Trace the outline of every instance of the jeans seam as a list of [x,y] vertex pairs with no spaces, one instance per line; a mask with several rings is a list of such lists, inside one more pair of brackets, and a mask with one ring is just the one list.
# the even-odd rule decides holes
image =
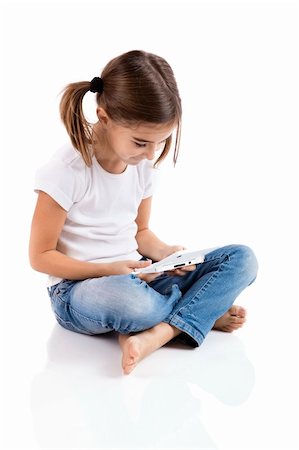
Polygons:
[[[70,314],[79,318],[81,318],[92,323],[100,326],[104,328],[110,329],[114,327],[109,326],[103,326],[102,323],[89,317],[87,317],[80,313],[75,309],[74,309],[69,301],[70,297],[70,291],[74,286],[75,283],[68,286],[68,287],[63,294],[63,298],[60,297],[58,292],[55,296],[54,294],[54,290],[50,299],[54,302],[60,302],[63,306],[67,308]],[[80,327],[78,327],[70,320],[67,321],[61,318],[60,315],[55,312],[61,321],[65,323],[68,323],[75,328],[79,330],[80,330]],[[55,290],[60,287],[58,286],[65,280],[63,280],[57,285]],[[67,294],[68,297],[66,299],[64,298]],[[82,330],[81,328],[82,332],[84,332],[83,328]]]
[[[113,325],[109,323],[106,324],[108,325],[103,325],[101,321],[93,319],[84,315],[80,313],[70,305],[69,304],[69,309],[70,313],[75,315],[76,317],[81,318],[94,324],[101,326],[102,328],[106,328],[110,330],[112,329],[116,331],[117,331]],[[131,327],[126,327],[126,329],[121,331],[121,332],[125,332],[128,330],[131,332],[135,332],[142,331],[143,329],[143,327],[140,331],[140,327],[135,327],[135,329],[134,329]],[[70,323],[73,325],[71,321]]]
[[60,321],[67,326],[70,326],[72,328],[76,331],[80,333],[89,334],[91,334],[90,333],[82,328],[76,326],[72,321],[68,320],[66,320],[60,317],[60,315],[55,312],[54,311],[54,315],[55,315],[58,322]]
[[100,321],[93,319],[82,314],[75,309],[70,305],[69,304],[69,309],[71,313],[72,314],[73,314],[79,318],[81,318],[94,324],[100,325],[103,328],[112,328],[113,330],[113,326],[112,326],[108,324],[108,326],[104,326]]
[[204,341],[205,337],[203,335],[200,330],[194,330],[194,328],[184,321],[182,318],[174,317],[173,319],[172,317],[168,323],[174,326],[184,333],[188,334],[188,335],[200,345]]
[[169,316],[171,321],[182,309],[183,309],[190,306],[191,303],[194,303],[194,299],[200,294],[200,295],[207,290],[207,287],[210,286],[213,281],[218,277],[219,273],[223,271],[222,267],[226,262],[230,260],[229,256],[224,254],[224,256],[226,256],[224,261],[220,264],[217,271],[213,273],[213,274],[200,289],[198,292],[196,292],[194,296],[190,299],[188,303],[183,306],[173,314]]
[[214,255],[216,256],[208,257],[207,259],[203,259],[205,260],[200,264],[204,265],[203,264],[211,262],[215,260],[220,259],[224,257],[226,259],[222,262],[224,262],[228,259],[229,260],[231,259],[229,254],[228,254],[224,252],[219,255]]

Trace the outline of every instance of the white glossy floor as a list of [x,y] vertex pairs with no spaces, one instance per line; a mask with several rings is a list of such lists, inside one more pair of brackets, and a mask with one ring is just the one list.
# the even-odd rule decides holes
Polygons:
[[[131,375],[123,377],[120,365],[121,355],[116,336],[89,337],[66,331],[54,322],[46,296],[43,300],[37,274],[35,298],[31,303],[31,312],[28,316],[28,307],[20,305],[9,332],[7,360],[8,376],[6,387],[5,418],[7,422],[7,433],[4,437],[3,449],[106,449],[142,450],[147,449],[239,449],[297,449],[298,389],[297,368],[298,354],[297,333],[293,327],[296,322],[289,307],[284,313],[275,301],[271,307],[271,291],[267,299],[262,288],[263,276],[239,297],[239,304],[248,305],[249,312],[247,326],[233,334],[211,332],[201,348],[189,349],[171,344],[159,350],[140,363]],[[37,325],[34,320],[37,315],[41,318]]]
[[[1,2],[1,40],[3,46],[1,106],[4,110],[0,122],[8,137],[1,142],[1,245],[1,387],[2,434],[0,447],[4,450],[197,450],[298,450],[298,354],[298,204],[298,2],[287,0],[149,0],[96,0],[23,1]],[[234,334],[211,332],[200,348],[190,349],[168,345],[141,362],[131,375],[123,377],[120,364],[121,353],[115,336],[89,337],[65,331],[55,323],[44,286],[44,277],[30,269],[27,253],[30,224],[35,201],[33,182],[36,168],[47,160],[67,138],[59,117],[59,94],[66,83],[93,78],[111,58],[136,47],[164,56],[172,65],[178,81],[183,102],[183,128],[180,154],[177,167],[162,176],[158,193],[154,197],[152,228],[163,241],[195,249],[235,243],[252,246],[261,267],[256,282],[241,295],[237,302],[248,309],[247,325]],[[89,121],[95,120],[94,97],[90,94],[85,108],[90,109]]]

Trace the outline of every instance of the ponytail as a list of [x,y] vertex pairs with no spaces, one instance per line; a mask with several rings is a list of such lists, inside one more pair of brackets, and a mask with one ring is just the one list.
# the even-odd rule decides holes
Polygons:
[[[160,124],[177,124],[177,128],[173,160],[175,165],[177,159],[180,141],[182,112],[181,101],[173,71],[167,62],[159,56],[139,50],[134,50],[123,54],[111,60],[103,69],[101,77],[96,77],[91,81],[72,83],[66,86],[60,104],[60,115],[73,145],[81,154],[85,163],[89,168],[92,164],[93,149],[92,144],[92,124],[87,121],[83,113],[83,97],[89,91],[96,93],[97,106],[102,107],[113,121],[125,126],[143,123]],[[167,155],[171,147],[171,135],[166,141],[164,149],[154,165],[157,166]]]
[[92,141],[92,125],[86,119],[83,113],[83,108],[82,104],[84,95],[90,90],[90,81],[84,81],[82,82],[72,83],[66,86],[60,104],[60,113],[62,121],[63,122],[73,145],[81,154],[85,163],[89,168],[92,164],[92,149],[91,145]]

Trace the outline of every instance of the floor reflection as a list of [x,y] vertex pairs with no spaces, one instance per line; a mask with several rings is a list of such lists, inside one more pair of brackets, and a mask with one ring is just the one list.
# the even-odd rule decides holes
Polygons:
[[201,392],[208,392],[225,404],[233,406],[239,405],[247,399],[254,384],[254,371],[252,365],[246,357],[242,343],[235,335],[211,331],[202,347],[197,349],[191,349],[172,342],[156,352],[140,363],[131,375],[123,377],[120,365],[121,354],[115,333],[93,337],[72,333],[56,324],[48,342],[48,359],[46,365],[33,381],[31,392],[31,403],[35,433],[40,448],[63,449],[148,449],[213,449],[218,447],[201,422]]

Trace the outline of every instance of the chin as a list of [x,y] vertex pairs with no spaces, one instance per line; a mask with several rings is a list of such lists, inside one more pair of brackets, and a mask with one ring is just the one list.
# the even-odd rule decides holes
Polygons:
[[127,164],[131,165],[135,165],[139,164],[142,160],[143,159],[137,159],[139,160],[133,159],[130,160],[129,161],[128,159]]

